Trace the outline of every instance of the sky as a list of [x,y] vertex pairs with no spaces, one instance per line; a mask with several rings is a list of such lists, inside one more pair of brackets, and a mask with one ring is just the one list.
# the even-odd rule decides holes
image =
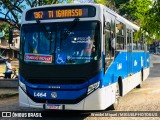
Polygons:
[[[0,12],[4,13],[8,12],[4,9],[3,8],[3,7],[0,7]],[[30,7],[25,3],[27,2],[23,2],[23,6],[24,5],[27,7],[24,9],[29,9]],[[0,17],[4,18],[5,16],[4,15],[0,13]],[[21,21],[21,18],[19,18],[19,21]]]

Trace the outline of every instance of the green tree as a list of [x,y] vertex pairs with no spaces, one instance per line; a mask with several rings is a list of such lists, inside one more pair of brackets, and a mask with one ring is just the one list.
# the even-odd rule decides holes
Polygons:
[[106,0],[94,0],[95,3],[97,3],[101,4],[106,5]]
[[5,22],[9,24],[11,24],[9,25],[15,28],[20,29],[19,18],[21,14],[25,8],[25,7],[26,6],[21,4],[25,1],[23,0],[1,0],[0,3],[0,13],[2,17],[0,17],[0,20]]
[[[129,20],[140,26],[140,30],[138,32],[135,37],[140,38],[142,36],[142,32],[144,34],[148,41],[152,41],[153,39],[153,34],[151,36],[151,31],[153,32],[152,27],[154,26],[151,24],[155,24],[156,20],[151,18],[154,16],[155,16],[153,12],[152,13],[153,9],[153,1],[149,0],[132,0],[131,2],[127,2],[127,3],[121,5],[120,8],[120,14]],[[149,23],[149,19],[152,19],[152,23],[151,20]],[[156,4],[155,6],[157,6]]]
[[124,4],[130,1],[131,0],[113,0],[111,1],[115,1],[115,5],[118,10],[121,5],[122,4]]
[[121,4],[120,10],[120,14],[123,16],[124,16],[128,19],[134,21],[139,21],[139,22],[143,21],[144,18],[147,11],[151,9],[150,6],[152,6],[152,4],[151,0],[132,0],[130,3],[130,1],[124,4]]
[[118,13],[119,13],[119,9],[121,5],[122,4],[126,4],[124,3],[129,2],[129,0],[106,0],[106,4],[105,5],[109,8]]
[[1,16],[0,17],[0,21],[3,21],[7,23],[12,27],[20,30],[20,22],[22,13],[26,8],[26,4],[28,8],[30,8],[35,7],[40,5],[40,3],[47,4],[54,4],[54,1],[56,0],[0,0],[0,12]]
[[147,35],[146,35],[150,40],[152,39],[159,40],[160,38],[160,1],[155,1],[154,4],[151,9],[146,12],[145,17],[145,18],[142,25],[140,26],[142,26],[142,30],[145,32],[147,32]]
[[8,32],[9,34],[9,26],[10,28],[9,24],[5,23],[1,24],[0,25],[0,29],[3,34],[4,32],[4,36],[2,36],[6,39],[8,39],[9,35]]

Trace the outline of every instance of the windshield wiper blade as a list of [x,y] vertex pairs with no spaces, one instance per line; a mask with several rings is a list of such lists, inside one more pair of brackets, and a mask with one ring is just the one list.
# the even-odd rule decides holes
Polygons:
[[64,33],[61,37],[61,40],[63,40],[67,38],[70,32],[71,30],[72,32],[72,30],[77,24],[79,20],[79,18],[75,18],[72,22]]
[[49,32],[43,24],[41,24],[40,20],[36,20],[37,23],[41,25],[44,30],[46,34],[47,39],[50,41],[50,51],[51,49],[51,44],[52,40],[51,42],[52,38],[52,35],[49,34]]
[[49,41],[50,39],[51,41],[52,37],[49,33],[49,31],[47,31],[46,27],[42,24],[41,24],[40,20],[36,20],[37,23],[41,25],[45,32],[48,39]]

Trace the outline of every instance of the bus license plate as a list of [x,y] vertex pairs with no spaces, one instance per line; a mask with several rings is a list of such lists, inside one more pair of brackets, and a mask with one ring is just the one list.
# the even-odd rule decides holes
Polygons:
[[46,104],[46,107],[44,108],[48,109],[61,110],[62,110],[63,106],[62,108],[62,105],[49,104]]

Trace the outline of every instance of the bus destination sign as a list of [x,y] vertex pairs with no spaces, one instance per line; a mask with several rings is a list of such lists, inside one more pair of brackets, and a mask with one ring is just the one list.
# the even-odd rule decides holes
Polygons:
[[26,18],[24,18],[28,21],[33,20],[40,20],[55,19],[69,18],[82,17],[91,17],[95,16],[95,8],[90,6],[84,7],[80,6],[82,7],[79,7],[75,8],[77,7],[61,8],[44,8],[34,9],[27,11],[26,16]]
[[88,16],[88,10],[86,9],[68,9],[66,10],[57,10],[47,11],[43,11],[33,12],[35,20],[36,19],[49,19],[56,18],[60,18],[63,17],[61,18],[72,17],[83,17]]

